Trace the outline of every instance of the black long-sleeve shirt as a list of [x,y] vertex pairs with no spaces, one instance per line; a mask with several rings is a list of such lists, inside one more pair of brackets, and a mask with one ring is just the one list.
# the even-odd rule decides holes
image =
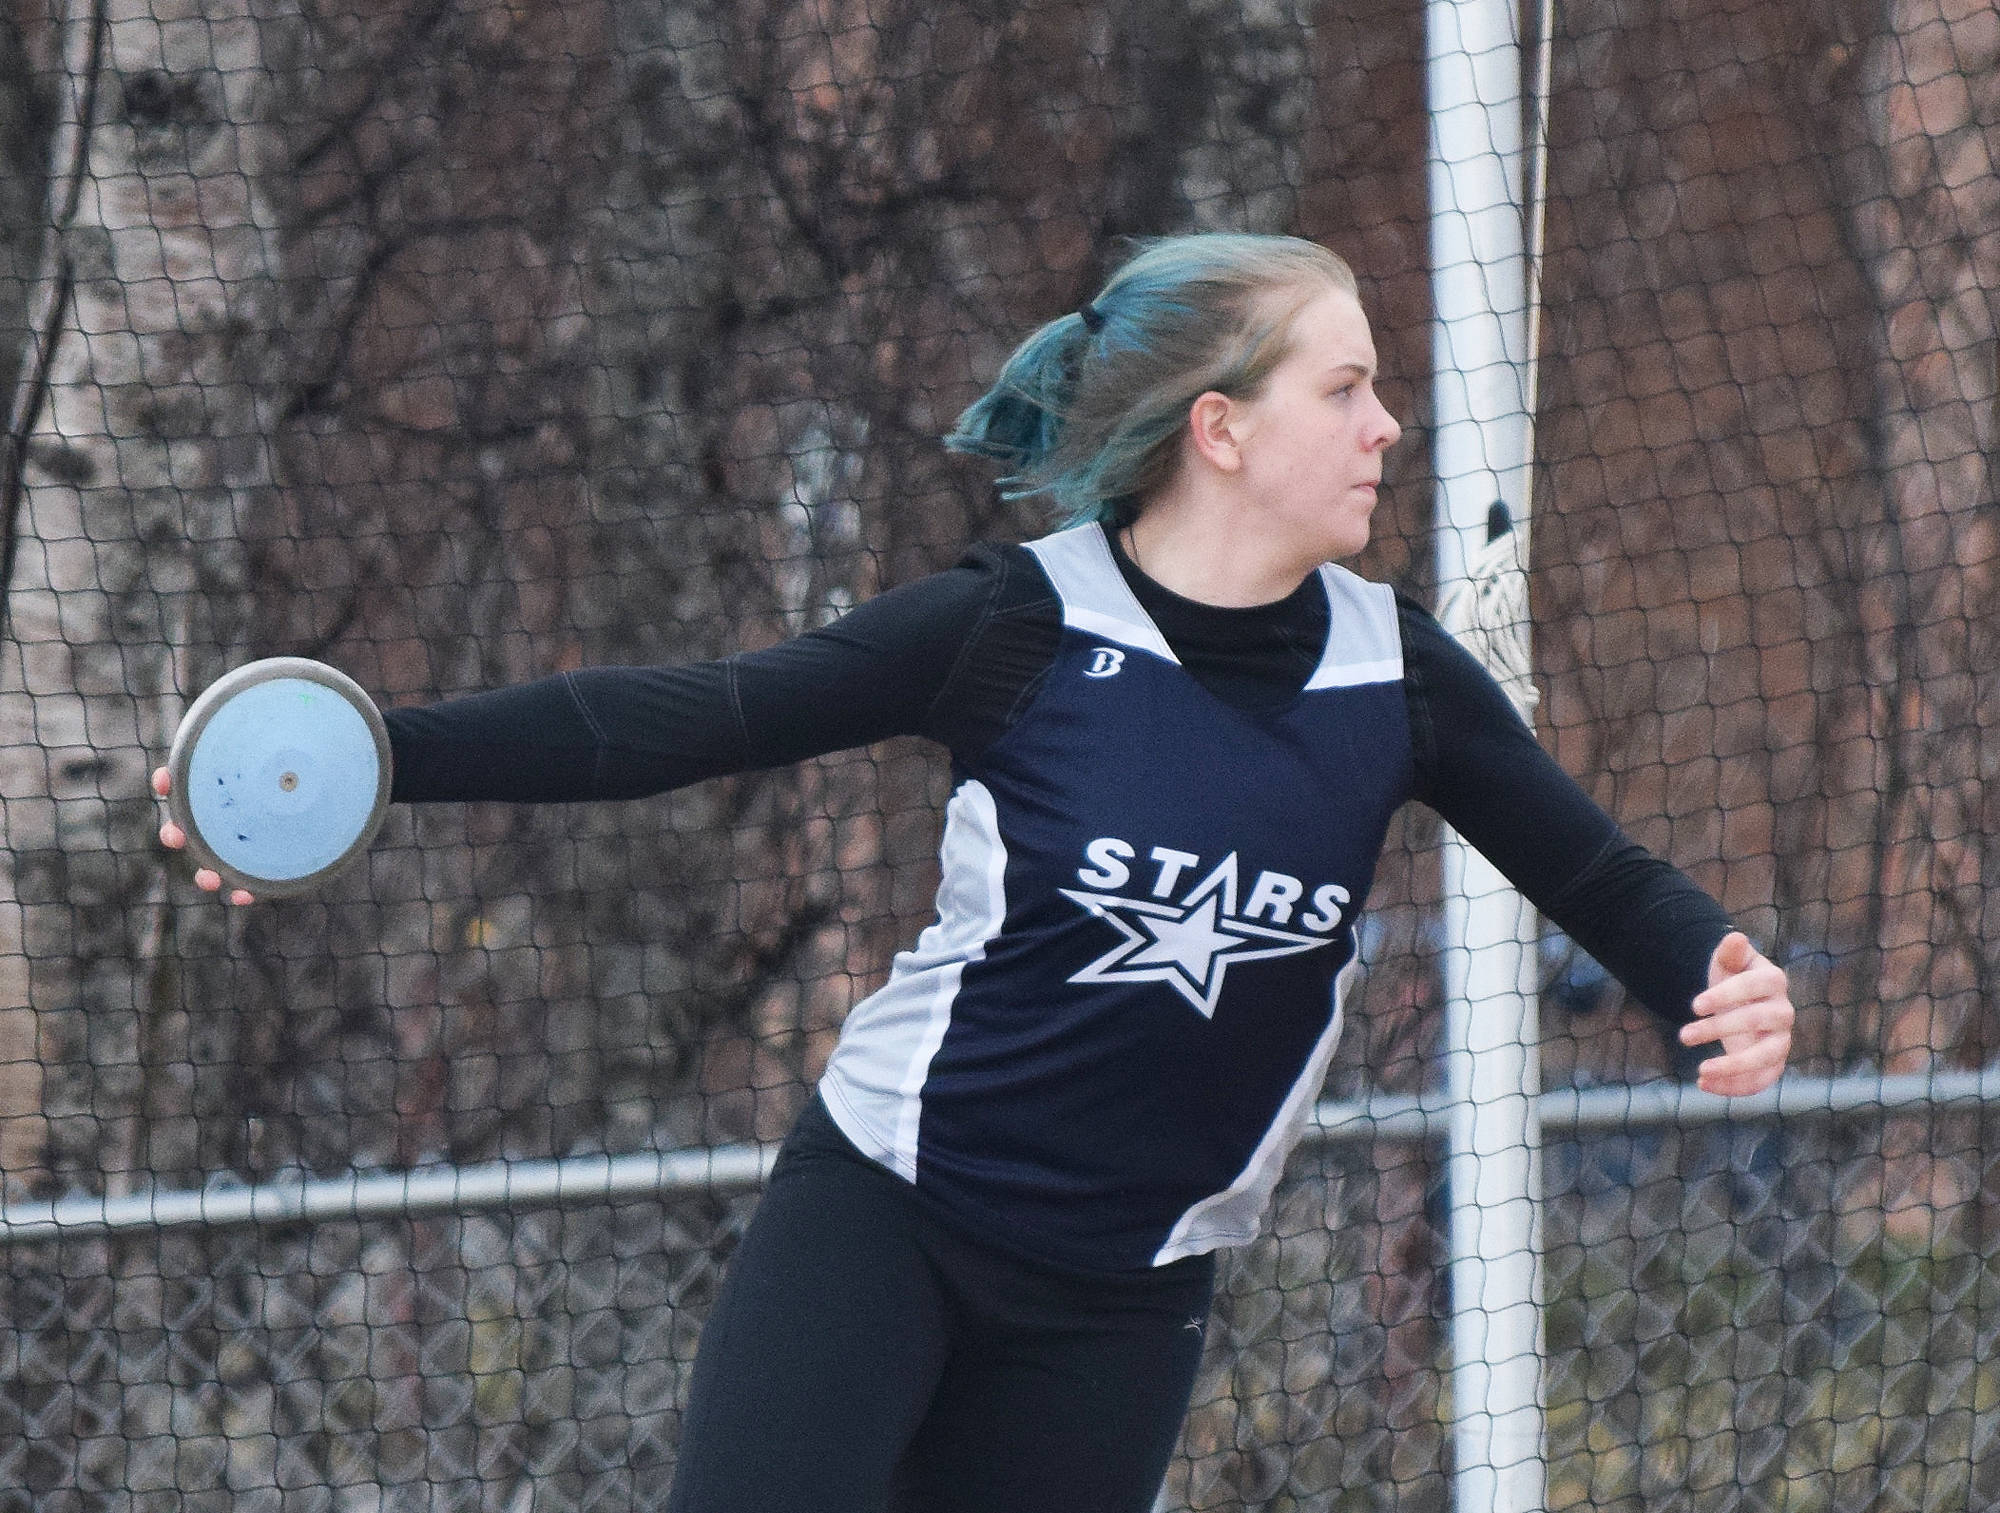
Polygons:
[[[551,802],[643,797],[723,774],[765,768],[907,734],[935,739],[962,762],[978,756],[1032,701],[1060,640],[1061,605],[1033,556],[1020,547],[978,547],[952,569],[879,595],[830,625],[760,651],[691,666],[587,669],[436,705],[389,711],[397,801],[476,800]],[[1729,923],[1721,908],[1675,868],[1633,843],[1546,753],[1487,673],[1418,605],[1398,600],[1416,795],[1479,849],[1538,907],[1661,1017],[1683,1022]],[[1119,554],[1120,570],[1187,670],[1218,697],[1244,707],[1275,705],[1295,697],[1314,668],[1326,635],[1327,602],[1315,576],[1284,600],[1253,608],[1220,608],[1184,599],[1152,581]]]

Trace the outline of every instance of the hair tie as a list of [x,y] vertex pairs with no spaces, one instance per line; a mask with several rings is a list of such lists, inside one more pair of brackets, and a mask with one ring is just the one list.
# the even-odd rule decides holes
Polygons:
[[1106,316],[1091,302],[1086,302],[1077,312],[1087,331],[1094,334],[1102,331],[1106,323]]

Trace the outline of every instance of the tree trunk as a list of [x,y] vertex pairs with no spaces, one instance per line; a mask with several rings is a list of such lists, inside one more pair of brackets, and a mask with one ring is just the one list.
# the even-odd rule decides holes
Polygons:
[[[0,1108],[0,1159],[10,1176],[128,1185],[135,1172],[187,1170],[191,1151],[142,1138],[148,1077],[167,1037],[186,1026],[174,956],[179,928],[145,777],[163,754],[188,693],[211,676],[239,635],[243,573],[240,534],[268,484],[260,418],[249,381],[269,276],[269,221],[255,188],[262,165],[259,27],[246,6],[227,0],[148,5],[144,0],[81,2],[57,8],[44,42],[61,71],[61,119],[54,141],[49,228],[34,340],[13,410],[4,494],[10,546],[7,638],[0,655],[0,790],[7,794],[8,851],[0,862]],[[167,1091],[162,1129],[182,1128]]]

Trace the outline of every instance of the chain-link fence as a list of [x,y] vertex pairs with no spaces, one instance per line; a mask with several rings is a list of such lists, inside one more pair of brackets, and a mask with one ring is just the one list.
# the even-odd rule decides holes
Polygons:
[[[4,1276],[6,1393],[0,1411],[0,1508],[636,1510],[655,1506],[671,1465],[699,1326],[756,1194],[741,1181],[737,1195],[449,1209],[417,1218],[120,1228],[88,1238],[14,1243]],[[1782,1120],[1571,1131],[1548,1145],[1547,1373],[1549,1508],[1945,1509],[1988,1506],[2000,1491],[2000,1266],[1971,1212],[1904,1204],[1886,1229],[1880,1199],[1902,1149],[1922,1148],[1975,1179],[1995,1130],[1985,1111],[1865,1109]],[[1438,1197],[1424,1141],[1349,1132],[1302,1155],[1279,1196],[1272,1233],[1225,1265],[1192,1415],[1159,1505],[1163,1510],[1450,1508],[1451,1428]]]
[[[1359,572],[1434,597],[1423,7],[1400,0],[1069,3],[796,0],[62,0],[0,19],[0,370],[15,392],[0,475],[0,1179],[9,1208],[98,1196],[772,1141],[789,1125],[853,1004],[929,917],[944,764],[901,743],[616,806],[399,809],[369,860],[309,899],[225,914],[159,854],[146,781],[188,700],[224,668],[267,653],[321,656],[398,705],[590,663],[690,661],[772,643],[989,540],[1023,540],[1046,522],[934,441],[1022,332],[1087,296],[1130,235],[1225,227],[1316,236],[1356,265],[1391,405],[1406,423]],[[2000,821],[1993,792],[2000,532],[1991,479],[2000,323],[2000,29],[1989,9],[1937,0],[1565,0],[1551,9],[1546,227],[1530,589],[1540,737],[1632,834],[1692,872],[1793,974],[1802,1076],[1921,1073],[1993,1060]],[[12,1240],[0,1313],[0,1508],[611,1508],[652,1505],[667,1480],[694,1336],[750,1193]],[[1545,1154],[1550,1507],[1954,1510],[2000,1500],[1992,1117],[1957,1106],[1555,1134]],[[1402,1136],[1314,1145],[1282,1189],[1271,1236],[1230,1259],[1169,1507],[1442,1509],[1452,1467],[1440,1151]],[[1441,1020],[1438,836],[1417,809],[1394,832],[1363,931],[1368,971],[1327,1096],[1414,1095],[1435,1083]],[[1684,1074],[1663,1031],[1555,936],[1541,950],[1544,1085],[1592,1089]]]

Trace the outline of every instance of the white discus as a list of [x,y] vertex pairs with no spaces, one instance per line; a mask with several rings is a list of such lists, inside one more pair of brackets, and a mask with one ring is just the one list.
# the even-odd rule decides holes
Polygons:
[[306,892],[366,847],[381,826],[392,783],[386,724],[368,695],[347,675],[309,658],[281,657],[249,663],[221,677],[193,703],[176,733],[169,760],[171,813],[187,834],[190,853],[230,884],[268,897]]

